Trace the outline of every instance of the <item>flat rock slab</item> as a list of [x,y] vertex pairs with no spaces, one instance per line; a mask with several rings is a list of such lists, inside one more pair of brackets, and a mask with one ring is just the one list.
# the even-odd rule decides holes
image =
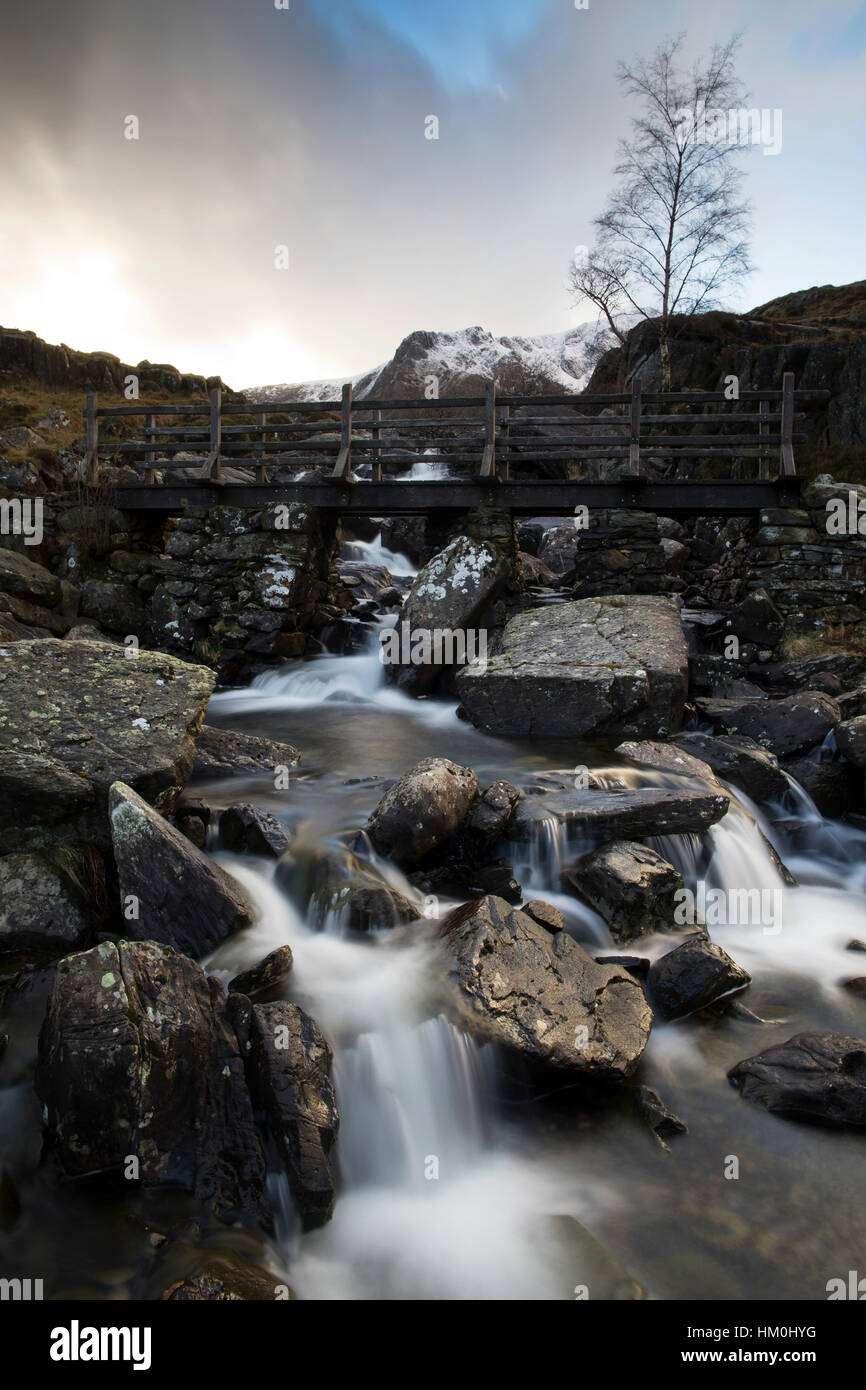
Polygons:
[[743,1097],[762,1105],[774,1114],[836,1127],[866,1128],[866,1040],[835,1033],[803,1033],[739,1063],[728,1072],[730,1082],[739,1088]]
[[109,842],[107,811],[109,787],[116,781],[125,781],[151,803],[167,807],[190,775],[195,755],[195,742],[216,677],[211,670],[156,653],[143,652],[130,660],[123,648],[102,643],[48,640],[21,641],[0,650],[0,829],[6,850],[31,849],[63,839],[90,841],[105,849]]
[[745,736],[738,737],[691,732],[676,735],[674,746],[686,754],[705,761],[717,776],[726,782],[732,782],[755,800],[760,802],[779,798],[788,791],[788,782],[775,757],[752,738]]
[[285,767],[290,769],[300,761],[300,753],[293,746],[259,737],[204,724],[196,743],[193,775],[197,778],[220,779],[238,775],[251,775],[262,774],[273,778],[278,769]]
[[267,1165],[254,1117],[237,1036],[227,1017],[223,987],[189,959],[153,942],[103,943],[92,950],[67,957],[59,962],[40,1039],[35,1083],[50,1143],[64,1171],[73,1176],[124,1170],[132,1156],[138,1161],[138,1182],[146,1187],[182,1188],[208,1204],[223,1220],[251,1214],[267,1224],[271,1214],[265,1191]]
[[257,912],[245,889],[130,788],[117,782],[110,790],[111,833],[127,935],[136,940],[159,941],[193,957],[201,957],[230,935],[252,924]]
[[502,899],[489,896],[455,910],[442,923],[443,934],[454,953],[452,976],[457,988],[457,1010],[464,1026],[479,1037],[505,1046],[529,1061],[542,1063],[558,1071],[608,1080],[621,1080],[635,1069],[648,1039],[653,1016],[640,984],[626,971],[616,966],[600,965],[565,931],[552,931]]
[[609,742],[629,738],[663,738],[680,727],[687,688],[687,650],[678,608],[666,597],[626,595],[587,599],[525,611],[511,619],[504,630],[500,652],[489,658],[485,668],[466,666],[457,676],[457,692],[471,720],[480,727],[501,734],[595,738]]
[[697,707],[708,719],[726,733],[744,735],[782,759],[791,757],[821,743],[829,732],[841,721],[841,710],[836,700],[820,691],[804,691],[781,699],[717,700],[696,700]]
[[625,839],[688,833],[701,833],[723,817],[729,806],[729,798],[719,793],[651,788],[605,790],[588,788],[570,793],[553,793],[542,796],[528,795],[521,800],[508,825],[508,837],[518,840],[532,839],[541,824],[553,820],[568,826],[578,836],[595,839]]

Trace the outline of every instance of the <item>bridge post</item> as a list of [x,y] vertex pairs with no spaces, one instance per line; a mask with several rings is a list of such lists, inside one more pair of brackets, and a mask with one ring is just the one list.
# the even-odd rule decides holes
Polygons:
[[485,442],[482,460],[481,477],[496,477],[496,459],[495,455],[496,439],[496,386],[495,379],[491,378],[487,385],[485,408]]
[[[372,422],[372,440],[375,446],[381,445],[381,431],[380,424],[382,416],[381,410],[377,409],[373,413]],[[380,448],[376,447],[374,451],[373,464],[373,477],[376,482],[382,482],[382,454]]]
[[630,412],[629,472],[635,476],[639,476],[641,472],[640,445],[641,405],[641,380],[636,374],[632,380],[632,386]]
[[794,393],[794,372],[784,372],[783,377],[781,415],[781,430],[780,469],[782,477],[792,477],[796,475],[796,469],[793,451]]
[[346,382],[342,389],[341,412],[341,438],[340,447],[335,467],[332,476],[336,478],[347,478],[349,473],[351,453],[352,433],[352,416],[353,388],[351,382]]
[[99,466],[98,461],[98,438],[99,426],[97,413],[98,403],[98,393],[87,394],[85,415],[86,421],[86,452],[83,473],[86,482],[96,483],[98,479]]
[[[257,425],[259,430],[259,442],[262,447],[266,439],[266,414],[263,410],[256,414]],[[264,461],[260,461],[256,470],[256,476],[259,483],[266,483],[266,473]]]
[[220,459],[221,437],[221,385],[218,385],[210,390],[210,435],[209,476],[219,483],[221,479],[221,463]]
[[155,469],[153,465],[153,458],[152,449],[154,436],[153,431],[154,428],[153,423],[154,418],[152,412],[145,415],[145,448],[147,467],[146,478],[148,486],[155,484]]

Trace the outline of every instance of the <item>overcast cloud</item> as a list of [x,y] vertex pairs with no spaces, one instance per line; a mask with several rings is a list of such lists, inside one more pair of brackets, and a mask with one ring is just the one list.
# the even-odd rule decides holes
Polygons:
[[[565,277],[573,246],[591,241],[591,219],[601,210],[630,109],[615,83],[615,65],[684,28],[694,52],[743,28],[741,72],[755,105],[783,110],[783,148],[776,158],[750,153],[748,191],[755,205],[753,256],[758,268],[731,307],[745,307],[800,287],[863,278],[864,172],[866,157],[866,6],[846,0],[752,0],[727,4],[594,0],[584,12],[568,0],[296,0],[280,11],[271,0],[28,1],[4,14],[0,47],[2,234],[0,245],[0,321],[85,350],[104,348],[134,362],[144,357],[223,377],[234,386],[354,373],[388,358],[401,337],[416,328],[454,329],[477,323],[497,334],[557,332],[588,316],[570,306]],[[140,121],[140,139],[124,139],[124,119],[133,114]],[[288,246],[289,269],[275,268],[275,246]],[[425,140],[425,117],[439,120],[439,140]]]

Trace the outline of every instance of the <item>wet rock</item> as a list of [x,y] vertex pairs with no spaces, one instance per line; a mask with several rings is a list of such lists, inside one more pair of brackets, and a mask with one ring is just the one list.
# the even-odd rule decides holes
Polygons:
[[522,906],[521,911],[542,927],[551,932],[557,932],[565,929],[565,920],[561,912],[545,901],[540,899],[533,899]]
[[541,826],[556,820],[570,829],[575,835],[600,840],[625,839],[702,832],[722,818],[729,806],[729,800],[725,795],[692,791],[650,788],[628,789],[588,789],[571,792],[551,792],[543,796],[528,794],[521,800],[509,824],[508,836],[516,841],[534,838]]
[[553,932],[523,912],[492,896],[456,909],[443,922],[442,931],[455,958],[451,975],[458,990],[456,1008],[464,1026],[473,1033],[515,1051],[528,1061],[540,1062],[559,1071],[605,1079],[622,1079],[634,1070],[646,1044],[652,1023],[652,1013],[639,984],[626,972],[615,967],[600,966],[564,931]]
[[204,724],[196,745],[193,773],[196,778],[221,779],[240,774],[267,774],[271,779],[280,768],[291,769],[300,761],[300,753],[290,745],[254,736],[218,728]]
[[616,754],[640,765],[656,770],[681,776],[688,776],[712,783],[716,780],[713,770],[707,762],[689,752],[679,743],[670,743],[651,740],[623,742],[614,750]]
[[722,781],[733,784],[754,800],[760,802],[780,799],[788,789],[787,780],[775,757],[752,738],[685,732],[676,736],[674,743],[691,755],[704,760]]
[[581,600],[524,611],[511,619],[504,630],[499,651],[488,659],[486,668],[467,666],[457,676],[457,692],[473,724],[496,733],[596,738],[615,743],[627,737],[660,737],[680,727],[687,686],[687,653],[679,612],[672,601],[663,597],[630,595]]
[[0,546],[0,592],[51,609],[57,608],[62,598],[61,582],[46,569],[24,555]]
[[490,785],[482,794],[480,799],[473,808],[463,828],[461,839],[463,852],[478,860],[484,857],[505,834],[511,815],[522,794],[520,790],[507,781],[501,780]]
[[522,550],[518,555],[518,565],[519,573],[526,585],[555,589],[559,589],[563,574],[554,571],[541,559]]
[[398,863],[415,863],[450,837],[465,820],[479,792],[478,776],[469,768],[460,766],[445,758],[427,758],[417,764],[400,778],[385,794],[372,813],[367,823],[367,829],[373,845],[379,852]]
[[373,866],[346,850],[320,853],[315,859],[311,897],[314,916],[322,924],[328,914],[334,914],[342,926],[350,930],[366,932],[388,929],[417,920],[420,914],[413,902],[391,886]]
[[866,1041],[851,1036],[828,1032],[800,1033],[782,1044],[768,1049],[739,1063],[728,1072],[729,1081],[740,1089],[742,1096],[763,1106],[774,1114],[836,1127],[866,1127]]
[[650,958],[626,954],[604,954],[593,957],[597,963],[603,965],[613,965],[627,971],[643,984],[646,982],[651,964]]
[[544,1236],[552,1245],[550,1256],[550,1269],[560,1291],[558,1296],[570,1300],[577,1298],[592,1301],[642,1301],[645,1297],[645,1291],[611,1253],[576,1219],[567,1215],[556,1215],[546,1219]]
[[245,803],[225,809],[219,818],[219,833],[223,847],[235,853],[247,853],[277,859],[290,845],[285,829],[275,817],[259,810],[251,804]]
[[805,691],[776,700],[720,701],[697,700],[698,709],[727,733],[743,735],[754,739],[781,759],[790,758],[820,743],[839,721],[840,711],[836,700],[822,692]]
[[615,942],[625,944],[646,934],[675,930],[676,893],[683,891],[683,878],[674,866],[650,848],[634,841],[616,841],[581,859],[566,875],[567,885],[604,918]]
[[836,739],[837,747],[847,761],[860,770],[866,769],[866,714],[841,722],[836,729]]
[[237,993],[248,996],[270,988],[281,982],[292,969],[293,957],[290,945],[286,944],[271,952],[254,966],[240,973],[229,982],[228,989],[229,994]]
[[655,1133],[663,1140],[678,1134],[688,1133],[687,1126],[672,1112],[668,1109],[657,1092],[648,1086],[643,1085],[638,1088],[637,1102],[639,1113],[646,1119]]
[[162,1294],[162,1299],[170,1301],[273,1301],[279,1298],[291,1300],[296,1296],[276,1275],[254,1264],[232,1251],[210,1257],[203,1267],[170,1285]]
[[151,941],[108,943],[62,960],[57,967],[49,1005],[41,1032],[35,1086],[42,1104],[47,1135],[61,1167],[71,1176],[117,1171],[131,1173],[130,1158],[137,1159],[138,1183],[145,1187],[181,1188],[207,1204],[221,1220],[253,1215],[267,1225],[271,1216],[265,1192],[266,1162],[253,1114],[235,1032],[228,1022],[223,987],[189,959]]
[[728,994],[746,987],[752,978],[718,946],[701,935],[694,935],[652,964],[648,978],[648,995],[654,1009],[662,1017],[670,1020],[684,1017],[713,1003]]
[[819,688],[815,684],[816,678],[822,675],[832,675],[847,687],[863,678],[864,670],[863,658],[848,652],[826,652],[785,662],[749,666],[749,675],[754,677],[763,686],[788,692],[806,689]]
[[0,647],[0,828],[6,850],[31,850],[59,840],[91,841],[103,849],[110,843],[107,810],[109,786],[123,780],[149,801],[168,811],[189,775],[195,754],[195,742],[215,679],[212,671],[155,653],[145,652],[130,660],[122,647],[48,639],[36,642],[18,642],[6,652]]
[[[257,912],[245,889],[192,844],[129,787],[117,782],[110,790],[110,815],[112,840],[127,934],[135,940],[161,942],[194,957],[201,957],[230,935],[252,924]],[[136,917],[127,916],[129,902],[136,904]]]
[[842,982],[842,987],[860,998],[866,998],[866,976],[860,976],[847,979]]
[[339,1125],[336,1097],[330,1076],[332,1057],[330,1048],[316,1022],[294,1004],[279,1002],[252,1007],[249,1061],[251,1085],[258,1104],[264,1109],[274,1138],[287,1169],[291,1192],[305,1231],[321,1225],[331,1218],[336,1198],[331,1156]]
[[0,857],[0,952],[36,950],[62,954],[79,945],[86,937],[91,924],[63,874],[44,855],[17,853]]
[[863,800],[863,779],[860,771],[845,760],[818,761],[809,757],[785,763],[785,769],[814,801],[821,814],[830,818],[838,818],[861,805]]
[[[407,633],[455,633],[477,628],[486,607],[495,599],[509,577],[510,569],[507,559],[492,543],[465,536],[458,536],[428,562],[415,577],[400,613],[400,626],[407,625]],[[389,663],[387,668],[400,687],[410,693],[419,694],[431,689],[445,672],[452,670],[452,663],[445,661],[442,665]]]

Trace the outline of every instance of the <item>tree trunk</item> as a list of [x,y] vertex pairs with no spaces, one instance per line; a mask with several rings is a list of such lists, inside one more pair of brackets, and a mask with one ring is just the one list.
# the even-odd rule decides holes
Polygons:
[[659,346],[661,369],[661,392],[667,392],[671,391],[671,371],[670,348],[669,340],[666,328],[661,328],[659,335]]

